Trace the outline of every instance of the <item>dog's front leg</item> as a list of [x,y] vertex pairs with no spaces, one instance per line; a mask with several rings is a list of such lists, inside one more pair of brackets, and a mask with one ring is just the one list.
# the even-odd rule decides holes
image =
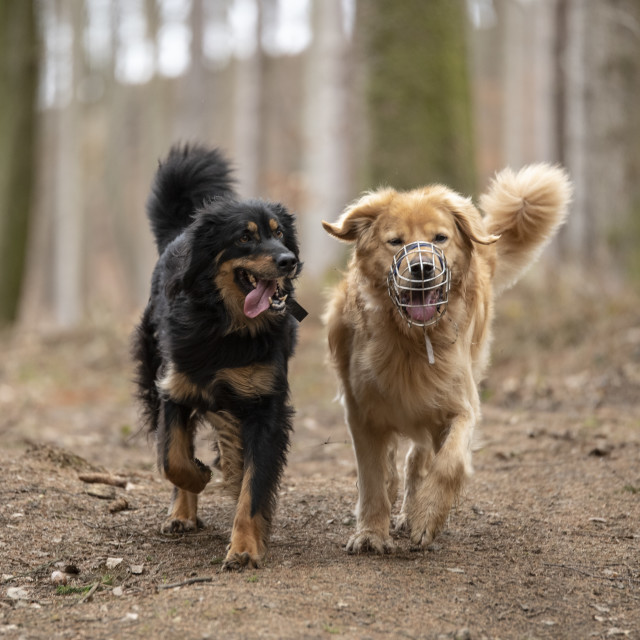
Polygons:
[[242,436],[244,456],[244,466],[241,489],[237,502],[230,543],[223,566],[224,570],[240,570],[247,566],[257,568],[265,557],[274,509],[276,505],[279,482],[286,460],[286,454],[289,444],[292,411],[282,398],[278,400],[267,399],[244,407],[250,413],[242,421]]
[[346,548],[349,553],[357,553],[372,552],[380,554],[393,552],[394,544],[389,534],[391,504],[387,484],[394,484],[397,489],[397,482],[393,483],[393,478],[389,478],[389,437],[382,431],[370,431],[365,424],[350,419],[349,424],[357,461],[358,479],[357,528],[355,533],[349,540]]
[[451,508],[461,492],[465,479],[471,474],[471,438],[476,419],[475,411],[469,406],[467,410],[459,414],[452,420],[449,432],[428,468],[426,478],[419,484],[416,492],[406,504],[406,515],[411,533],[411,542],[415,545],[426,547],[443,528]]
[[195,494],[200,493],[211,479],[211,469],[205,465],[194,457],[194,445],[195,425],[191,417],[191,408],[178,404],[170,400],[163,400],[161,409],[157,436],[158,466],[164,473],[165,477],[181,490]]

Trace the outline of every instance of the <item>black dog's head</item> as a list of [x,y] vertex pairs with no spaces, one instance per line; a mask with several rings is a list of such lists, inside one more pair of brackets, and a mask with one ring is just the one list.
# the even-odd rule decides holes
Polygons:
[[222,301],[235,324],[246,324],[255,318],[271,317],[285,313],[287,296],[293,291],[293,280],[300,272],[299,251],[293,217],[282,205],[258,200],[240,201],[224,199],[212,201],[201,209],[186,232],[181,246],[183,271],[170,285],[169,294],[181,291],[203,304],[218,304]]

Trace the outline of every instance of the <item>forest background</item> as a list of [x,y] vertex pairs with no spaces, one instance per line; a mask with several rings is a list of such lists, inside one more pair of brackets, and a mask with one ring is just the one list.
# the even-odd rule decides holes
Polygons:
[[347,203],[366,190],[386,183],[404,189],[439,180],[466,194],[477,196],[498,169],[540,160],[565,164],[576,187],[569,222],[535,274],[544,287],[561,275],[590,296],[638,286],[640,266],[640,2],[632,0],[323,0],[7,0],[0,4],[0,46],[2,70],[0,112],[0,318],[20,326],[70,328],[88,320],[127,318],[145,303],[155,254],[143,209],[157,161],[175,141],[195,141],[221,147],[234,162],[240,194],[280,200],[298,214],[305,266],[300,302],[319,312],[323,301],[319,292],[343,262],[344,250],[322,232],[320,219],[335,219]]

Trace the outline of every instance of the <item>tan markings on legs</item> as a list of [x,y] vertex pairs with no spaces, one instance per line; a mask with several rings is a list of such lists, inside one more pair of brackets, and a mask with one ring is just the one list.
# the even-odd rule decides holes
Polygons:
[[218,382],[222,382],[226,383],[233,388],[236,393],[243,396],[252,397],[268,395],[273,392],[275,378],[273,365],[263,364],[235,368],[223,369],[217,374],[214,384]]
[[251,515],[251,492],[252,468],[248,467],[245,471],[237,504],[229,548],[223,566],[224,570],[240,570],[247,566],[257,568],[265,555],[266,550],[267,524],[261,514]]
[[208,412],[205,417],[213,427],[216,433],[219,452],[220,456],[219,465],[224,481],[224,490],[237,500],[241,490],[243,475],[244,459],[243,446],[239,422],[230,413],[219,411],[221,412]]
[[211,479],[211,470],[204,465],[200,466],[196,463],[193,457],[193,451],[192,434],[181,427],[168,425],[169,431],[168,436],[170,440],[166,456],[166,464],[163,475],[179,488],[194,493],[200,493]]
[[190,380],[186,374],[176,371],[173,365],[169,365],[165,374],[158,382],[158,386],[159,390],[175,401],[181,403],[185,403],[189,400],[198,399],[204,395],[202,389]]
[[195,530],[203,524],[197,519],[197,507],[198,495],[175,487],[172,502],[169,508],[168,518],[163,524],[161,528],[161,533],[181,533]]

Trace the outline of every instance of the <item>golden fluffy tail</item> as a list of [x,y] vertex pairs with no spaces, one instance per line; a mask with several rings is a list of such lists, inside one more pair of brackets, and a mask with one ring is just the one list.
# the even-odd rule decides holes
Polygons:
[[542,163],[527,166],[516,173],[508,168],[501,171],[494,179],[487,193],[480,198],[480,207],[486,213],[485,224],[488,232],[501,237],[496,241],[497,263],[494,281],[496,294],[513,285],[535,260],[565,220],[572,193],[572,186],[567,174],[562,168]]

